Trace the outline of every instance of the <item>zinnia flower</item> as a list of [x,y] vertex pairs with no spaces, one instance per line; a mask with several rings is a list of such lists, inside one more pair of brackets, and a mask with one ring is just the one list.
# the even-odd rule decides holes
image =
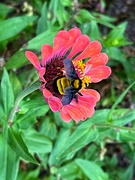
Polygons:
[[[38,72],[40,80],[42,83],[41,90],[46,101],[49,105],[52,111],[55,112],[59,111],[62,119],[67,122],[71,121],[72,118],[76,121],[84,120],[90,117],[94,114],[94,107],[96,106],[96,102],[99,101],[100,97],[99,93],[93,89],[88,89],[88,85],[91,83],[96,83],[100,81],[109,77],[111,73],[111,69],[105,64],[108,62],[108,57],[105,53],[101,53],[102,45],[97,41],[90,42],[90,38],[86,35],[82,35],[80,30],[76,26],[68,31],[64,30],[59,31],[54,38],[53,47],[48,44],[42,45],[42,61],[40,62],[38,58],[34,53],[30,51],[26,51],[26,56],[33,65]],[[62,101],[63,97],[66,98],[71,94],[65,92],[68,88],[70,92],[71,89],[75,90],[73,83],[75,81],[71,80],[67,74],[71,72],[70,68],[71,64],[73,67],[76,75],[81,83],[81,87],[79,87],[77,92],[72,93],[73,97],[70,97],[71,102],[67,102],[63,103]],[[68,83],[64,86],[61,81],[61,87],[57,87],[56,80],[63,78],[63,76]],[[64,63],[65,59],[67,62],[71,61],[70,65],[65,68]],[[65,90],[59,90],[64,87]]]

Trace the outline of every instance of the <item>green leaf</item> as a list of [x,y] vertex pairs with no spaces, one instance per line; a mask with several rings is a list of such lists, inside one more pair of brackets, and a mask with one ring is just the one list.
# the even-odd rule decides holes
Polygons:
[[12,9],[8,7],[8,6],[3,3],[0,3],[0,19],[4,19]]
[[5,66],[8,70],[16,68],[17,69],[27,64],[29,64],[29,62],[25,55],[25,51],[23,50],[19,51],[18,51],[12,56],[11,57],[6,63]]
[[40,173],[40,169],[41,171],[40,167],[41,166],[37,167],[33,170],[34,169],[31,170],[30,168],[29,171],[24,171],[20,170],[18,175],[17,180],[36,180],[40,179],[38,178]]
[[96,40],[100,40],[101,36],[100,29],[99,31],[98,25],[95,21],[91,20],[93,21],[87,23],[83,23],[80,27],[82,32],[84,33],[82,34],[88,34],[88,36],[89,36],[91,41]]
[[[112,113],[112,120],[113,118],[112,124],[115,125],[121,126],[125,125],[130,122],[132,122],[135,118],[135,110],[133,109],[117,109],[119,110],[114,110]],[[107,117],[110,110],[109,109],[105,109],[103,110],[97,110],[93,116],[92,117],[87,119],[87,122],[95,124],[106,124]]]
[[19,156],[14,152],[16,151],[13,151],[7,143],[7,133],[8,133],[6,129],[4,127],[4,131],[3,136],[1,133],[0,136],[0,155],[1,159],[0,168],[0,178],[1,180],[5,180],[9,179],[11,180],[15,180],[17,177],[19,162]]
[[59,8],[58,8],[56,16],[58,21],[60,25],[60,27],[64,28],[62,27],[64,27],[66,22],[68,23],[70,21],[70,17],[68,13],[65,11],[63,7]]
[[113,105],[108,114],[107,121],[107,122],[111,122],[112,120],[112,113],[117,106],[123,99],[127,93],[130,89],[130,87],[131,89],[134,84],[135,86],[135,82],[134,82],[121,94]]
[[79,10],[77,14],[76,14],[74,18],[78,23],[82,24],[83,23],[90,22],[91,19],[95,19],[94,18],[87,10],[80,9],[82,10]]
[[47,30],[48,26],[47,21],[48,20],[47,17],[48,14],[47,3],[45,2],[42,8],[41,12],[41,16],[38,21],[37,28],[36,33],[37,31],[37,35],[41,34],[42,33],[46,30]]
[[48,30],[40,34],[36,37],[29,41],[28,44],[24,47],[21,49],[28,49],[35,50],[33,49],[40,51],[42,45],[45,44],[51,44],[53,43],[53,39],[56,33],[59,29],[55,27],[52,27],[52,29],[48,29]]
[[121,46],[133,44],[130,42],[128,42],[124,34],[127,26],[127,22],[125,22],[121,24],[112,30],[111,31],[106,37],[104,40],[105,45],[108,46],[116,46],[114,47],[118,46]]
[[45,115],[48,111],[49,110],[49,106],[47,104],[46,105],[44,100],[39,100],[33,101],[35,100],[32,100],[28,101],[27,103],[27,101],[19,106],[20,110],[19,114],[17,114],[17,119],[16,121],[20,128],[23,129],[27,129],[33,126],[33,124],[37,121],[36,118],[41,116],[45,116]]
[[[38,108],[44,109],[44,113],[45,113],[49,110],[49,106],[48,106],[43,98],[41,99],[35,99],[23,101],[20,103],[19,107],[20,111],[19,109],[19,114],[24,114],[31,109],[33,108],[37,109],[36,108],[40,109]],[[37,115],[35,114],[34,114],[35,116]]]
[[0,124],[1,126],[4,122],[5,121],[7,120],[7,117],[4,111],[2,104],[0,104]]
[[14,128],[9,128],[8,131],[8,142],[11,147],[18,155],[19,156],[21,157],[25,160],[31,162],[35,164],[39,164],[35,158],[30,154],[28,149],[21,135],[21,132],[17,130]]
[[73,162],[70,162],[63,166],[59,168],[58,167],[58,171],[57,174],[63,179],[70,180],[74,180],[78,178],[79,179],[83,179],[80,177],[81,171],[79,171],[79,169],[76,163],[74,162],[76,161],[71,161]]
[[5,68],[3,74],[3,75],[1,83],[1,94],[2,98],[0,99],[2,99],[2,103],[4,111],[6,115],[7,117],[9,113],[10,112],[12,107],[13,107],[14,101],[14,96],[10,81],[9,80],[9,76]]
[[16,35],[20,32],[32,22],[36,20],[37,18],[37,16],[22,16],[20,17],[16,17],[8,19],[0,23],[0,41],[2,41],[10,38]]
[[22,131],[23,139],[25,139],[25,141],[30,152],[39,153],[47,153],[51,152],[52,148],[52,143],[49,138],[48,139],[45,135],[38,132],[33,129],[29,129],[29,130]]
[[117,47],[107,47],[107,52],[106,52],[109,56],[111,58],[115,60],[116,60],[121,63],[125,63],[126,59],[124,55],[121,50]]
[[98,135],[97,129],[93,127],[92,123],[88,123],[86,122],[88,121],[84,122],[80,125],[73,131],[70,129],[66,129],[64,128],[61,130],[55,145],[50,157],[49,163],[58,165],[60,162],[60,164],[67,159],[71,159],[78,150],[96,139],[97,139]]
[[76,159],[75,161],[76,163],[84,173],[86,176],[92,180],[109,180],[108,176],[101,168],[101,167],[94,162],[86,160],[80,159]]
[[72,128],[74,124],[74,123],[75,122],[71,121],[68,123],[61,120],[61,117],[59,112],[55,112],[54,115],[54,119],[57,126],[61,126],[67,128]]
[[110,23],[109,22],[109,21],[113,21],[115,19],[111,18],[108,18],[108,16],[106,17],[107,16],[103,16],[100,14],[98,14],[98,17],[96,13],[94,17],[90,12],[89,14],[89,11],[82,9],[78,11],[74,18],[77,22],[81,24],[86,23],[92,21],[96,21],[94,22],[99,23],[111,28],[115,28],[115,26]]
[[134,131],[122,130],[119,129],[117,132],[117,136],[116,139],[120,142],[133,142],[134,144],[135,141],[135,137],[134,139],[135,135],[135,132]]
[[22,90],[22,85],[16,74],[12,71],[10,73],[10,80],[14,94],[15,97],[17,97],[17,96]]
[[49,19],[52,19],[49,21],[50,25],[50,26],[55,25],[53,24],[57,22],[57,15],[59,10],[62,9],[63,9],[63,7],[60,1],[61,0],[51,0],[49,6],[48,13],[49,11]]
[[64,6],[71,6],[73,2],[70,0],[60,0],[61,4]]
[[45,117],[45,120],[44,118],[40,124],[40,128],[39,129],[40,133],[43,133],[44,134],[51,139],[55,139],[57,134],[57,129],[56,125],[54,121],[50,121],[50,117]]

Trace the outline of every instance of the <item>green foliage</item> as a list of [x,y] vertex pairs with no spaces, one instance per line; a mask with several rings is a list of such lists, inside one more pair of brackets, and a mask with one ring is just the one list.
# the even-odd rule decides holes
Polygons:
[[[37,18],[37,16],[33,16],[31,17],[27,16],[24,16],[20,17],[16,17],[6,20],[4,20],[4,21],[0,23],[0,32],[1,36],[0,37],[0,41],[6,40],[10,38],[15,36],[16,35],[20,32],[32,22],[36,20]],[[10,28],[10,32],[9,30]]]
[[1,82],[1,100],[3,107],[4,112],[8,117],[8,115],[10,111],[13,106],[14,102],[14,96],[10,81],[9,82],[9,77],[7,72],[5,68],[3,74],[3,76]]
[[76,159],[76,163],[84,173],[85,175],[86,173],[86,176],[92,180],[101,180],[105,179],[103,180],[108,180],[108,177],[106,173],[104,173],[100,167],[100,165],[99,167],[96,163],[81,159]]
[[111,47],[115,46],[113,47],[122,46],[133,44],[131,43],[133,42],[128,42],[125,36],[124,35],[127,25],[127,22],[125,22],[121,24],[112,30],[110,32],[106,37],[104,41],[105,45],[109,47],[109,46]]
[[2,180],[6,180],[9,179],[13,180],[17,178],[19,161],[19,157],[16,153],[16,152],[11,149],[11,148],[7,143],[3,137],[1,133],[0,135],[0,147],[1,145],[0,152],[1,162],[0,167],[1,177],[0,177]]
[[28,149],[21,135],[21,132],[14,128],[9,128],[8,133],[8,142],[9,144],[12,148],[17,154],[17,155],[22,157],[24,160],[29,161],[33,163],[38,164],[38,163],[34,157],[30,154]]
[[[95,8],[85,0],[79,1],[61,0],[39,1],[35,0],[30,2],[24,2],[20,3],[15,1],[11,3],[0,3],[0,51],[1,55],[0,62],[0,142],[0,155],[1,159],[0,168],[0,180],[35,180],[39,179],[54,180],[58,179],[69,180],[83,179],[88,180],[130,180],[134,179],[135,152],[135,112],[134,107],[135,93],[135,61],[134,50],[130,56],[130,51],[126,53],[125,48],[130,49],[128,45],[135,45],[126,35],[128,23],[128,19],[121,20],[118,16],[114,17],[109,16],[106,10],[110,3],[107,1],[101,1]],[[61,120],[60,113],[53,113],[48,105],[45,101],[39,89],[40,84],[35,81],[39,80],[36,72],[25,56],[25,50],[32,50],[41,60],[41,48],[43,44],[48,44],[53,45],[53,40],[55,35],[59,30],[64,29],[68,30],[75,26],[79,27],[83,33],[89,36],[91,41],[99,40],[103,46],[103,52],[107,53],[109,57],[109,65],[112,69],[112,76],[106,81],[96,87],[101,95],[101,99],[93,116],[85,121],[77,123],[73,121],[67,123]]]

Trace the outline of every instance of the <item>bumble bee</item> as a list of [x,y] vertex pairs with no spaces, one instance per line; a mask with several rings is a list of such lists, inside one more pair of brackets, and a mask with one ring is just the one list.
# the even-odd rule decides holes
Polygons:
[[64,69],[65,67],[66,76],[63,76],[55,79],[54,82],[54,88],[59,94],[63,95],[61,101],[63,105],[69,105],[73,98],[77,99],[76,100],[77,103],[78,101],[78,99],[76,93],[77,93],[82,96],[82,95],[79,91],[82,87],[82,81],[78,76],[75,70],[73,63],[69,59],[65,59],[64,62]]

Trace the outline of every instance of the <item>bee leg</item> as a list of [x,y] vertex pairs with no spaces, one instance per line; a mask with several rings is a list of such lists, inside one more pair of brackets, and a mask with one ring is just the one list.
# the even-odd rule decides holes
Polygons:
[[76,95],[74,95],[74,99],[76,100],[76,103],[78,103],[78,96]]
[[81,96],[84,96],[79,92],[77,93]]

